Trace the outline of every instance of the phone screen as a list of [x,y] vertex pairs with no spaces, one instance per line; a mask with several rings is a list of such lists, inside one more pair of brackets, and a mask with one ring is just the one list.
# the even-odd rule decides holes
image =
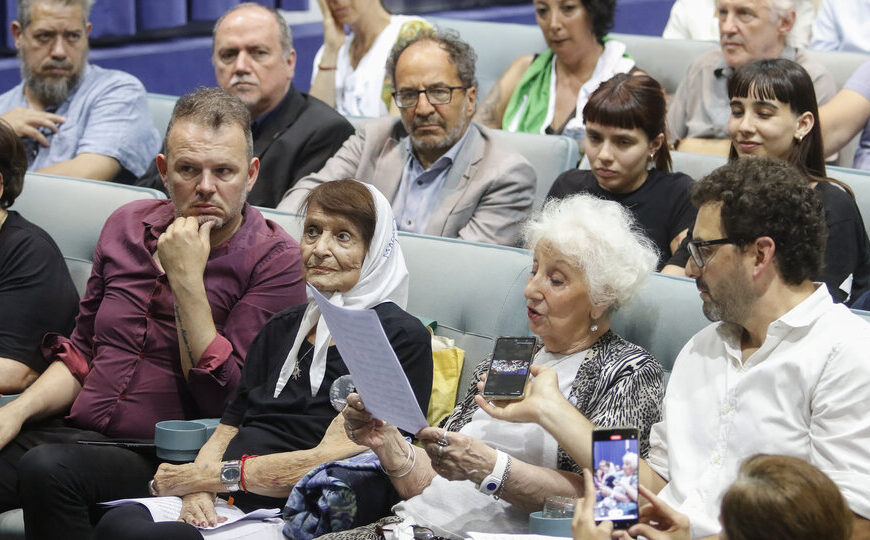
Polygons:
[[533,337],[502,337],[497,340],[488,372],[483,395],[487,397],[516,398],[522,397],[529,372],[537,340]]
[[596,467],[594,474],[594,483],[596,488],[595,521],[612,520],[615,528],[627,528],[638,520],[638,450],[637,429],[621,429],[607,430],[595,430],[593,437],[593,461]]

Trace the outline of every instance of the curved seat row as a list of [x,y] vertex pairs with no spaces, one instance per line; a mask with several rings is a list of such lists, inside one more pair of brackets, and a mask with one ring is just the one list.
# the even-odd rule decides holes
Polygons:
[[[453,338],[458,346],[466,350],[466,361],[460,382],[459,395],[464,393],[474,367],[491,351],[495,338],[504,335],[529,335],[523,291],[531,266],[531,255],[526,250],[402,232],[400,238],[410,274],[409,313],[437,321],[438,334]],[[13,207],[52,235],[66,259],[80,293],[84,292],[99,234],[106,219],[118,207],[134,200],[165,197],[162,193],[149,189],[28,172],[24,190]],[[627,339],[644,347],[661,361],[667,376],[677,355],[689,338],[708,323],[702,314],[695,284],[689,279],[653,274],[632,301],[613,315],[612,328]],[[23,524],[19,509],[0,514],[0,540],[23,538]],[[298,238],[302,230],[301,216],[262,207],[261,212]],[[857,312],[869,320],[870,313]]]

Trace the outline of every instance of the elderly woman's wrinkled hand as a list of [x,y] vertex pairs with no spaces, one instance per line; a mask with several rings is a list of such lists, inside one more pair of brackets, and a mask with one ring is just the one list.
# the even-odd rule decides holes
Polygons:
[[215,502],[214,493],[198,492],[183,496],[182,505],[179,516],[178,521],[184,522],[194,526],[203,527],[213,527],[219,523],[226,521],[226,517],[217,515],[215,509]]
[[[476,395],[474,399],[478,406],[491,416],[497,419],[518,423],[529,422],[540,422],[542,413],[548,406],[549,400],[560,400],[564,399],[558,388],[558,378],[555,372],[546,367],[532,364],[530,370],[534,378],[526,383],[525,397],[519,400],[488,401],[480,394]],[[478,389],[482,390],[485,379],[478,384]]]
[[214,482],[219,476],[219,464],[206,464],[193,462],[177,465],[166,463],[160,464],[149,486],[152,495],[165,496],[182,496],[203,490],[203,486]]
[[356,393],[350,393],[347,398],[347,404],[342,413],[344,420],[344,427],[347,437],[354,443],[374,449],[380,448],[391,434],[400,436],[397,429],[393,426],[373,417],[366,409],[361,397]]
[[427,427],[420,431],[417,436],[431,460],[433,470],[441,476],[449,480],[470,480],[478,485],[494,469],[498,452],[480,440],[455,432],[449,432],[443,429],[434,427]]
[[642,535],[651,540],[691,540],[690,522],[688,517],[672,508],[641,484],[638,488],[641,495],[650,502],[642,507],[639,512],[639,523],[629,528],[629,533],[634,536]]

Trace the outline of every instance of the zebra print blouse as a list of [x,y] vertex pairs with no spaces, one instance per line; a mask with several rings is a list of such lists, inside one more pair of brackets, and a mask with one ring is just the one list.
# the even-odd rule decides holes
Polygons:
[[[587,350],[572,384],[569,399],[584,416],[595,425],[600,427],[621,426],[636,426],[640,431],[640,447],[641,457],[646,457],[649,449],[649,434],[652,425],[661,420],[661,407],[664,394],[663,371],[661,364],[646,350],[623,339],[611,331],[604,334]],[[489,361],[484,361],[476,367],[464,398],[440,426],[450,431],[458,431],[470,421],[473,414],[478,408],[473,398],[478,393],[477,384],[487,368]],[[582,468],[559,446],[557,461],[557,468],[581,474]]]

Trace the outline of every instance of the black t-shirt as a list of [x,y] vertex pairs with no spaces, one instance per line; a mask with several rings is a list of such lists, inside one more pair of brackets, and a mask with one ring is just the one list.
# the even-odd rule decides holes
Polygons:
[[[334,345],[328,348],[326,371],[317,396],[311,396],[309,376],[313,346],[305,340],[298,354],[301,377],[290,378],[277,399],[273,395],[281,369],[298,331],[306,305],[289,308],[273,316],[256,337],[249,350],[237,392],[225,411],[220,423],[240,427],[237,435],[230,441],[224,454],[224,460],[240,458],[244,454],[260,455],[312,448],[320,442],[328,426],[337,413],[330,403],[329,392],[332,382],[338,377],[349,373]],[[385,302],[374,308],[425,416],[431,391],[433,366],[430,334],[420,321],[391,302]],[[273,501],[251,494],[243,494],[245,506],[261,506]],[[393,384],[385,380],[385,387]]]
[[7,219],[0,229],[0,356],[21,362],[38,372],[42,372],[47,366],[40,353],[39,348],[43,335],[49,332],[57,332],[68,336],[74,327],[74,321],[78,308],[78,295],[61,252],[47,233],[10,209]]
[[[853,198],[844,190],[832,182],[821,181],[816,184],[815,190],[823,205],[828,232],[824,264],[820,280],[826,284],[834,301],[840,303],[845,302],[849,298],[850,303],[870,289],[870,245],[861,214]],[[667,264],[685,267],[689,256],[687,245],[690,234]],[[852,274],[851,296],[839,286]]]
[[563,198],[576,193],[589,193],[600,198],[617,202],[631,211],[646,234],[656,245],[660,252],[657,269],[661,269],[670,256],[670,243],[673,238],[694,223],[696,210],[690,203],[688,190],[693,180],[683,173],[672,173],[654,169],[649,171],[647,179],[636,191],[623,194],[612,193],[600,187],[592,171],[574,169],[562,173],[553,184],[548,194],[548,198]]

